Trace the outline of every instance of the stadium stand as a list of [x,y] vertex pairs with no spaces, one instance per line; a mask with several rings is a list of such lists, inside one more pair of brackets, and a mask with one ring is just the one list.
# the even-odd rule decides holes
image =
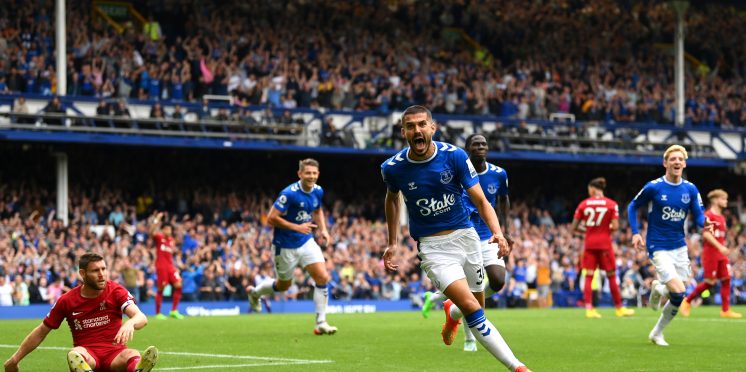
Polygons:
[[[430,1],[425,12],[404,1],[345,2],[331,1],[204,2],[174,1],[138,9],[155,21],[107,19],[88,1],[68,1],[68,81],[66,95],[58,97],[53,51],[52,2],[11,1],[0,10],[0,128],[4,140],[197,146],[214,139],[214,147],[268,149],[287,144],[310,148],[342,147],[379,155],[403,145],[396,126],[397,112],[415,102],[431,107],[442,126],[439,138],[461,145],[464,137],[476,131],[487,133],[492,149],[504,153],[537,153],[535,160],[583,153],[604,162],[638,162],[636,156],[659,154],[662,146],[674,139],[684,141],[700,164],[723,167],[745,158],[746,119],[743,14],[719,3],[691,8],[687,24],[686,123],[682,129],[673,128],[673,71],[669,56],[673,21],[671,8],[660,2],[636,2],[628,8],[613,0],[563,2],[564,6],[509,1],[471,2]],[[177,228],[186,299],[245,299],[244,286],[272,273],[268,230],[264,222],[276,176],[263,171],[265,186],[244,185],[245,191],[204,188],[204,183],[230,177],[230,170],[172,184],[170,179],[153,177],[153,187],[134,195],[120,179],[110,183],[71,178],[71,224],[65,228],[56,218],[53,193],[33,182],[46,172],[32,169],[15,178],[12,170],[2,175],[0,210],[0,286],[11,289],[13,305],[52,301],[75,282],[74,255],[87,249],[102,253],[112,265],[112,273],[144,301],[153,296],[153,255],[146,218],[157,210],[167,210]],[[326,251],[337,298],[412,298],[415,303],[430,284],[418,274],[415,243],[407,237],[401,275],[386,275],[378,260],[386,239],[379,201],[367,186],[364,201],[352,201],[341,178],[332,178],[341,195],[328,201],[334,248]],[[512,207],[512,227],[519,246],[511,257],[512,279],[497,299],[500,306],[529,306],[535,300],[537,271],[549,268],[556,305],[574,305],[578,295],[578,237],[571,234],[564,214],[576,199],[521,194]],[[625,298],[631,306],[644,297],[653,274],[645,256],[628,248],[631,235],[626,227],[614,236]],[[733,258],[735,300],[746,304],[746,232],[746,210],[740,197],[730,212],[730,241],[744,252]],[[307,298],[311,284],[301,275],[285,300]],[[701,246],[696,236],[690,242],[691,255],[698,258]],[[584,43],[577,43],[577,35],[589,35]],[[59,133],[86,134],[74,138]],[[692,277],[701,281],[701,268]],[[141,158],[135,166],[148,167]],[[715,13],[719,22],[707,22]]]

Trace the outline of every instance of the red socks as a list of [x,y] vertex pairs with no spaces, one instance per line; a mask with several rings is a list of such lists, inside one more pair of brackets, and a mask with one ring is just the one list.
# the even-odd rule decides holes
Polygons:
[[178,305],[182,296],[182,288],[180,287],[178,288],[174,288],[172,297],[173,301],[172,307],[172,311],[174,311],[178,309]]
[[591,275],[586,275],[585,277],[584,288],[584,300],[586,308],[586,309],[590,309],[593,307],[592,296],[592,284],[593,276]]
[[694,290],[694,291],[687,296],[686,299],[687,302],[691,303],[693,299],[694,299],[706,290],[710,289],[712,286],[706,282],[702,281]]
[[725,279],[721,279],[721,288],[720,288],[722,304],[722,311],[724,312],[728,312],[729,310],[730,294],[730,284],[731,280],[732,279],[729,278]]
[[163,299],[163,294],[162,290],[158,290],[155,299],[155,309],[156,315],[161,313],[161,307]]
[[127,372],[135,372],[136,367],[139,362],[142,358],[139,356],[135,356],[130,358],[129,358],[126,364]]
[[609,286],[615,307],[620,309],[622,306],[622,300],[619,285],[618,286],[616,275],[608,275]]

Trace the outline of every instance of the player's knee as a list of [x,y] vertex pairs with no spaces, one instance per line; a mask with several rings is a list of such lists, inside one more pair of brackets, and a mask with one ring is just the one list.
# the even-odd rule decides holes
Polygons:
[[503,275],[497,275],[495,278],[491,277],[490,276],[488,285],[494,292],[498,292],[503,289],[503,288],[505,284],[505,276]]
[[716,280],[715,279],[707,278],[703,280],[706,281],[704,282],[711,286],[715,284],[716,282]]
[[277,280],[275,283],[274,288],[276,291],[283,292],[287,290],[290,286],[292,282],[293,281]]
[[672,304],[677,307],[680,306],[683,301],[686,295],[682,292],[672,292],[670,293],[669,294],[669,298]]

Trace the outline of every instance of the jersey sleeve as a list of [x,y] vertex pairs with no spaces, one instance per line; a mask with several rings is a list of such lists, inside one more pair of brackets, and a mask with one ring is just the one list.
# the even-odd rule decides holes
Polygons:
[[628,222],[633,234],[639,234],[639,228],[637,218],[637,210],[641,207],[647,204],[652,200],[655,190],[651,183],[647,183],[643,188],[635,197],[630,203],[628,207]]
[[273,207],[283,214],[287,211],[289,202],[291,197],[290,193],[286,191],[282,191],[278,197],[273,204]]
[[130,305],[134,304],[135,302],[133,295],[126,289],[120,285],[117,285],[112,293],[112,299],[119,307],[122,312]]
[[611,221],[618,220],[619,218],[619,208],[618,204],[614,201],[609,199],[612,212],[611,217]]
[[316,209],[319,210],[323,209],[323,205],[324,191],[322,187],[317,185],[318,186],[316,190],[316,195],[318,199],[319,203]]
[[66,308],[64,298],[60,298],[55,303],[42,321],[48,327],[52,329],[58,329],[66,317]]
[[700,194],[697,188],[694,184],[691,184],[691,189],[692,187],[693,192],[696,196],[696,202],[690,203],[690,209],[694,220],[699,228],[703,228],[705,222],[704,205]]
[[393,193],[397,193],[400,191],[398,187],[394,184],[393,179],[391,175],[391,168],[386,166],[388,161],[384,162],[381,166],[381,173],[383,180],[386,185],[388,190]]
[[454,153],[455,167],[456,176],[463,188],[468,189],[479,183],[479,178],[476,170],[464,150],[458,148]]
[[155,233],[152,238],[156,244],[156,245],[160,245],[164,239],[165,237],[163,233],[159,232]]
[[575,211],[574,214],[573,219],[578,221],[582,220],[582,210],[585,204],[584,201],[577,206]]
[[509,192],[507,171],[501,168],[498,168],[499,173],[497,173],[499,183],[498,194],[500,196],[508,196]]

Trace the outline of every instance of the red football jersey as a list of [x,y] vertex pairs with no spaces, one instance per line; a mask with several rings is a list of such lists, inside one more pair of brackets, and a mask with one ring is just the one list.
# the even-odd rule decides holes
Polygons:
[[[709,218],[714,224],[714,234],[713,234],[717,241],[723,245],[725,245],[725,241],[727,228],[725,217],[723,215],[715,214],[711,210],[707,210],[705,213],[706,218]],[[722,259],[727,259],[727,256],[723,255],[717,248],[705,240],[704,239],[703,248],[703,256],[708,256],[712,255],[713,258]]]
[[612,249],[612,245],[610,225],[613,220],[618,220],[619,216],[618,206],[616,202],[606,197],[589,197],[581,202],[575,210],[574,218],[580,221],[584,221],[586,229],[585,244],[585,249]]
[[117,333],[122,325],[122,314],[126,307],[135,303],[131,294],[122,286],[109,280],[101,294],[95,298],[86,298],[81,295],[81,285],[75,288],[61,296],[43,320],[44,324],[53,329],[58,329],[63,320],[66,319],[72,333],[74,346],[112,346]]
[[156,257],[156,266],[164,267],[168,267],[173,266],[173,259],[174,241],[173,237],[167,237],[162,233],[156,233],[153,237],[156,247],[157,254]]

